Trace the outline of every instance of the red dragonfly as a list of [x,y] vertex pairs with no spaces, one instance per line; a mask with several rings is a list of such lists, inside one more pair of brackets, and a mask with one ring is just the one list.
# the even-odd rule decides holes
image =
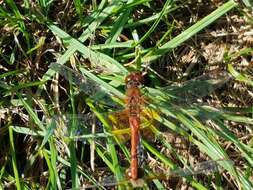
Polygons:
[[[140,147],[140,132],[139,132],[141,124],[141,113],[144,112],[146,120],[148,120],[153,116],[149,116],[157,114],[157,111],[153,112],[153,107],[150,112],[143,109],[144,99],[139,88],[143,80],[143,75],[139,72],[133,72],[128,75],[125,80],[126,90],[126,108],[124,113],[127,115],[130,128],[131,132],[131,155],[130,168],[127,173],[128,177],[133,180],[137,180],[139,178],[138,173],[138,147]],[[117,96],[123,96],[119,93],[115,93],[113,90],[109,91],[100,86],[93,81],[90,76],[88,72],[84,73],[88,76],[85,77],[79,73],[74,71],[66,66],[53,63],[50,67],[56,71],[68,80],[73,82],[83,91],[88,95],[91,95],[95,101],[99,101],[103,99],[109,102],[112,98],[113,94]],[[188,99],[187,102],[193,101],[193,98],[189,98],[189,89],[183,90],[182,87],[180,94],[182,98],[178,98],[176,103],[183,100]],[[219,82],[207,90],[211,91],[214,90],[231,79],[227,77],[220,80]],[[150,93],[155,92],[156,91],[150,88]],[[207,91],[201,90],[201,93],[208,93]],[[115,134],[119,133],[120,129],[118,132],[112,132]],[[178,89],[174,89],[174,93]],[[170,90],[169,88],[165,90]],[[193,96],[196,94],[192,94]],[[192,88],[192,86],[189,87]],[[205,94],[202,95],[205,96]]]
[[136,73],[131,73],[126,77],[125,81],[127,90],[126,91],[126,98],[127,96],[126,102],[129,118],[129,124],[131,131],[131,159],[130,170],[127,175],[129,175],[127,176],[135,181],[138,177],[138,165],[137,148],[139,144],[139,138],[140,122],[141,105],[143,101],[143,99],[139,88],[143,81],[143,77],[141,73],[139,72],[134,72]]

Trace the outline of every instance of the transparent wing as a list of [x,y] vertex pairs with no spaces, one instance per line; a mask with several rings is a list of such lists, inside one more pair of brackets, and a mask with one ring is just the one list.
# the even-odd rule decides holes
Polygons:
[[[88,113],[90,114],[74,114],[56,115],[52,117],[51,122],[55,122],[58,135],[66,137],[76,141],[81,141],[86,144],[90,140],[94,140],[100,143],[108,138],[118,138],[116,144],[120,143],[124,143],[130,139],[130,135],[131,131],[129,127],[128,116],[127,112],[123,110],[124,111],[118,112],[98,113],[103,117],[105,121],[109,123],[111,128],[109,129],[104,127],[103,123],[96,118],[94,114]],[[152,124],[147,122],[141,126],[141,133],[147,138],[148,135],[152,135],[152,131],[146,132],[146,128],[148,129],[151,127],[147,126]],[[93,129],[95,125],[95,130]]]
[[227,73],[225,72],[221,72],[223,73],[213,74],[207,74],[203,75],[191,80],[187,81],[186,81],[180,85],[173,85],[163,88],[162,87],[162,91],[174,98],[171,100],[177,103],[185,103],[190,104],[198,102],[200,99],[210,94],[224,86],[227,83],[233,79],[234,78]]
[[201,174],[209,174],[215,172],[221,171],[223,169],[219,166],[221,166],[224,164],[228,164],[232,165],[235,163],[231,160],[227,160],[222,159],[214,161],[212,160],[206,161],[199,163],[192,167],[183,168],[181,169],[177,169],[168,173],[167,175],[178,176],[187,176]]
[[91,97],[95,101],[100,101],[110,106],[115,105],[115,103],[112,99],[113,95],[114,97],[116,96],[120,98],[124,97],[124,95],[120,92],[108,84],[88,72],[84,70],[83,70],[88,76],[93,77],[92,79],[79,73],[68,67],[67,66],[56,63],[52,63],[49,67],[57,72],[67,80],[75,84],[82,91],[87,95]]
[[[112,134],[106,131],[102,125],[102,123],[97,120],[93,114],[77,114],[75,115],[71,114],[68,114],[64,115],[56,115],[52,117],[51,122],[55,122],[56,124],[56,132],[58,136],[63,136],[67,138],[71,138],[72,140],[79,141],[83,142],[85,144],[90,140],[97,140],[95,141],[100,142],[104,139],[112,137]],[[95,130],[91,128],[93,127],[91,126],[96,126]]]
[[[149,172],[149,175],[139,179],[135,181],[131,180],[120,181],[120,182],[115,181],[114,177],[110,176],[104,177],[100,183],[101,186],[108,187],[123,185],[128,186],[138,187],[142,187],[148,183],[149,182],[156,179],[163,180],[167,180],[171,177],[183,177],[196,175],[201,174],[207,175],[211,174],[215,172],[220,172],[220,174],[223,170],[222,165],[227,164],[233,165],[235,163],[231,160],[220,159],[215,161],[211,160],[202,162],[195,165],[191,167],[189,166],[185,168],[181,168],[161,174],[152,174],[152,172]],[[91,188],[94,186],[87,186],[84,188]]]
[[157,89],[147,88],[149,93],[150,93],[151,97],[160,98],[160,96],[166,96],[167,100],[174,103],[189,104],[198,102],[199,104],[198,100],[216,91],[216,90],[221,88],[227,83],[233,79],[233,77],[228,74],[229,73],[224,72],[217,75],[205,74],[194,79],[186,81],[182,83],[176,84],[172,84],[159,89]]
[[61,65],[56,63],[52,63],[51,65],[50,63],[50,68],[56,71],[66,79],[66,80],[71,81],[77,85],[80,89],[89,95],[93,95],[97,92],[102,90],[95,82],[86,77],[86,78],[82,75],[80,73],[76,72],[72,69],[64,65]]
[[[232,76],[225,72],[216,74],[206,74],[185,82],[179,85],[170,85],[157,90],[151,88],[147,88],[149,92],[150,97],[155,97],[159,101],[158,95],[162,92],[166,96],[171,98],[165,100],[172,103],[179,104],[190,104],[198,102],[202,98],[212,93],[223,86],[233,78]],[[107,102],[108,105],[113,104],[111,98],[113,96],[117,96],[123,99],[124,95],[106,83],[101,80],[100,83],[85,76],[64,65],[61,65],[57,63],[51,63],[50,67],[64,77],[66,80],[71,81],[79,87],[81,91],[90,96],[93,96],[94,101],[100,101]]]
[[163,118],[157,119],[161,122],[164,118],[168,118],[169,120],[174,121],[173,118],[177,118],[173,113],[181,113],[184,111],[188,113],[201,120],[211,119],[217,116],[209,111],[216,109],[217,114],[219,114],[223,111],[218,106],[214,108],[214,106],[210,107],[211,104],[208,103],[208,96],[225,86],[225,85],[234,78],[227,73],[224,72],[217,75],[203,75],[195,79],[191,80],[185,82],[180,85],[172,85],[164,87],[159,89],[147,88],[150,100],[150,107],[155,110],[158,110],[159,115],[163,115]]

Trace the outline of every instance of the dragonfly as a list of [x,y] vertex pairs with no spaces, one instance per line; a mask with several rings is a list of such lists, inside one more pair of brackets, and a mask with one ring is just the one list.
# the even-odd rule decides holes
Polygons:
[[[123,129],[112,130],[111,133],[92,134],[92,132],[86,132],[87,135],[75,137],[78,139],[89,138],[107,138],[111,136],[117,136],[117,134],[131,133],[131,144],[130,153],[131,151],[130,167],[127,171],[127,175],[131,180],[136,181],[140,178],[139,173],[141,145],[140,144],[141,138],[140,131],[141,125],[152,130],[150,131],[156,132],[156,128],[153,128],[153,124],[148,123],[158,116],[157,111],[153,110],[157,108],[155,104],[149,102],[149,100],[145,99],[141,92],[140,87],[143,83],[143,74],[140,72],[132,72],[126,76],[125,81],[126,90],[125,97],[126,95],[125,102],[126,106],[124,111],[118,112],[111,114],[107,113],[107,119],[110,119],[114,126],[121,125],[127,125],[127,130]],[[49,66],[61,75],[66,79],[75,83],[77,87],[86,94],[90,96],[92,100],[97,101],[104,100],[103,104],[109,103],[108,107],[114,106],[113,97],[121,96],[123,95],[113,90],[107,90],[111,88],[105,88],[94,81],[87,71],[85,76],[64,65],[54,63]],[[205,77],[200,80],[196,80],[195,86],[192,86],[192,82],[185,83],[178,93],[178,88],[173,85],[167,88],[164,88],[164,91],[169,92],[172,97],[176,97],[174,103],[176,108],[179,103],[193,103],[197,97],[204,97],[206,93],[211,92],[218,88],[230,80],[231,80],[231,76],[223,76],[222,80],[217,80],[216,84],[210,86],[206,89],[201,89],[201,82],[206,82]],[[158,93],[155,89],[148,88],[148,92],[155,95],[157,100],[161,102],[169,101]],[[84,116],[67,116],[67,118],[77,117],[79,121],[83,120],[86,122],[79,122],[82,123],[88,123]],[[195,94],[191,94],[190,89],[194,89],[199,88],[201,93]],[[143,107],[148,101],[151,105],[151,109],[144,109]],[[213,162],[208,162],[209,164]]]

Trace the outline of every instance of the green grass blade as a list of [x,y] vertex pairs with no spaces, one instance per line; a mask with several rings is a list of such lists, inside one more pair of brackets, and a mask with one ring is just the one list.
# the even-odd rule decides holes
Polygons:
[[119,17],[113,26],[110,34],[108,38],[105,43],[106,44],[110,43],[115,42],[122,31],[125,25],[125,24],[128,20],[128,18],[132,10],[130,9],[126,10],[119,16]]
[[[78,41],[74,41],[78,44],[74,44],[74,43],[69,46],[67,51],[61,56],[58,59],[57,63],[61,64],[65,64],[73,54],[77,51],[79,47],[76,46],[78,46],[82,47],[84,51],[83,53],[87,52],[90,53],[90,50],[86,48],[79,42],[83,42],[88,39],[99,25],[112,13],[114,9],[118,7],[120,5],[117,3],[113,3],[109,6],[107,7],[102,11],[97,13],[99,14],[95,17],[99,19],[92,21],[94,22],[89,23],[88,27],[82,34],[79,38]],[[60,34],[64,35],[62,37],[66,39],[73,39],[68,37],[71,37],[65,33],[61,30],[57,30],[59,28],[51,24],[49,24],[50,27],[51,25],[54,30],[55,28],[58,33],[56,32],[58,35]],[[53,70],[49,69],[43,77],[43,79],[48,80],[56,73]],[[117,65],[120,66],[120,64],[109,58],[108,59]],[[103,2],[102,0],[100,9],[101,8],[105,2],[104,0]],[[124,67],[122,68],[121,66],[122,71],[127,72]],[[88,58],[92,55],[88,54],[87,57]],[[94,57],[95,61],[97,61],[97,59],[98,58]],[[97,56],[97,54],[93,54],[93,56]],[[94,15],[93,15],[94,17],[96,16]],[[101,59],[103,58],[101,57],[100,57]],[[104,56],[107,57],[109,56]]]
[[167,0],[164,5],[162,11],[161,11],[159,16],[150,28],[144,35],[137,43],[136,46],[139,45],[150,36],[150,34],[154,31],[164,15],[165,15],[167,9],[170,8],[173,1],[171,0]]
[[228,64],[228,70],[233,77],[235,77],[235,79],[241,82],[244,82],[249,85],[253,86],[253,81],[249,79],[251,78],[245,74],[242,74],[236,71],[231,64]]
[[[70,154],[71,172],[72,185],[72,189],[77,189],[81,188],[79,186],[80,183],[78,179],[77,166],[77,161],[75,147],[75,143],[72,139],[69,144]],[[76,112],[75,107],[74,101],[73,92],[72,78],[70,76],[69,80],[70,86],[70,96],[71,104],[72,114],[75,115]],[[77,121],[75,117],[73,117],[71,120],[71,125],[69,130],[70,132],[70,136],[71,138],[74,134],[76,130],[75,130],[77,125]]]
[[21,101],[24,107],[27,111],[29,115],[31,118],[40,129],[41,130],[44,132],[45,130],[45,128],[43,124],[40,120],[37,115],[33,110],[31,106],[18,94],[19,98]]
[[12,127],[9,127],[9,136],[10,144],[12,165],[14,173],[15,181],[16,186],[17,190],[22,190],[21,185],[19,178],[19,175],[18,170],[16,157],[15,146],[13,135],[13,131]]
[[91,46],[91,49],[96,50],[110,49],[121,48],[131,48],[133,45],[134,41],[133,40],[129,40],[125,42],[114,42],[106,44],[102,44],[94,45]]
[[12,71],[6,72],[0,75],[0,79],[3,78],[11,76],[15,76],[17,74],[25,72],[21,70],[14,70]]
[[80,68],[80,71],[89,78],[96,82],[98,84],[106,91],[110,92],[115,95],[122,99],[126,96],[121,92],[116,89],[107,83],[100,79],[90,72],[83,68]]
[[59,177],[57,170],[57,150],[54,142],[54,138],[50,138],[49,143],[51,155],[51,163],[54,174],[55,183],[52,183],[52,186],[58,187],[56,189],[62,190],[60,189],[62,189]]
[[54,120],[50,123],[50,124],[48,128],[47,128],[42,142],[40,146],[40,149],[44,147],[44,146],[48,141],[51,136],[52,136],[54,131],[56,127],[56,124]]
[[22,84],[23,83],[16,85],[18,86],[13,86],[13,87],[8,90],[10,91],[16,91],[21,89],[30,88],[28,87],[38,86],[46,83],[46,81],[36,81],[34,82],[30,82]]
[[73,38],[58,27],[54,25],[50,25],[50,23],[48,26],[50,30],[51,30],[58,36],[64,40],[64,39],[68,39],[68,40],[75,48],[77,50],[81,53],[84,58],[89,59],[90,59],[91,63],[96,65],[99,66],[104,66],[104,67],[109,69],[113,72],[119,73],[121,72],[125,74],[127,73],[127,70],[120,64],[118,62],[107,55],[102,53],[97,53],[93,51],[89,48],[85,46],[77,40]]
[[216,20],[223,15],[232,9],[237,6],[237,3],[232,0],[230,0],[227,2],[219,7],[214,11],[212,13],[205,17],[189,28],[181,33],[181,34],[175,37],[171,40],[153,52],[152,55],[149,55],[149,54],[143,58],[143,62],[149,62],[158,58],[171,50],[175,48],[196,34],[200,31],[205,28]]
[[[117,181],[121,181],[123,179],[122,170],[119,164],[118,158],[114,143],[113,142],[111,138],[108,138],[107,141],[108,152],[110,153],[112,161],[111,166],[111,168],[110,168],[113,172],[115,174],[116,178]],[[101,122],[102,122],[106,129],[104,130],[111,130],[111,126],[109,124],[105,119],[101,113],[99,113],[93,104],[92,101],[88,101],[87,103],[91,109],[95,114]],[[110,162],[107,163],[110,164]],[[120,188],[121,190],[121,187]]]
[[50,184],[50,189],[54,189],[53,190],[57,189],[56,184],[55,171],[53,167],[52,166],[51,160],[50,159],[46,151],[42,150],[42,153],[46,161],[49,171],[49,179],[50,179],[49,181],[51,185]]
[[37,135],[41,136],[45,136],[45,132],[41,131],[34,131],[29,128],[25,127],[13,126],[9,126],[12,127],[13,130],[17,133],[28,135],[35,136],[39,136]]

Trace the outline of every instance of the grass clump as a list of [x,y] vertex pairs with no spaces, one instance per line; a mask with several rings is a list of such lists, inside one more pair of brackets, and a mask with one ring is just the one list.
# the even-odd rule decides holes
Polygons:
[[[142,166],[144,175],[142,186],[146,189],[161,189],[191,187],[198,189],[252,189],[252,168],[253,164],[252,149],[252,101],[252,13],[246,8],[251,2],[245,0],[243,5],[231,0],[226,2],[214,1],[104,1],[36,1],[32,2],[8,0],[0,3],[0,97],[0,187],[4,189],[33,189],[37,188],[58,189],[79,189],[90,187],[105,189],[112,186],[123,189],[136,185],[125,179],[125,172],[129,165],[129,146],[121,141],[113,131],[115,126],[108,119],[109,115],[119,108],[124,109],[124,78],[131,71],[146,71],[143,92],[148,113],[152,113],[153,119],[151,124],[142,124],[147,128],[153,128],[152,141],[145,140],[143,133],[142,145],[146,155]],[[206,175],[201,172],[195,175],[168,176],[169,170],[178,171],[187,166],[193,166],[205,160],[227,160],[232,162],[216,162],[219,166],[214,173]],[[114,119],[119,120],[118,124],[123,125],[128,121],[115,116]],[[151,176],[161,176],[156,179]]]

